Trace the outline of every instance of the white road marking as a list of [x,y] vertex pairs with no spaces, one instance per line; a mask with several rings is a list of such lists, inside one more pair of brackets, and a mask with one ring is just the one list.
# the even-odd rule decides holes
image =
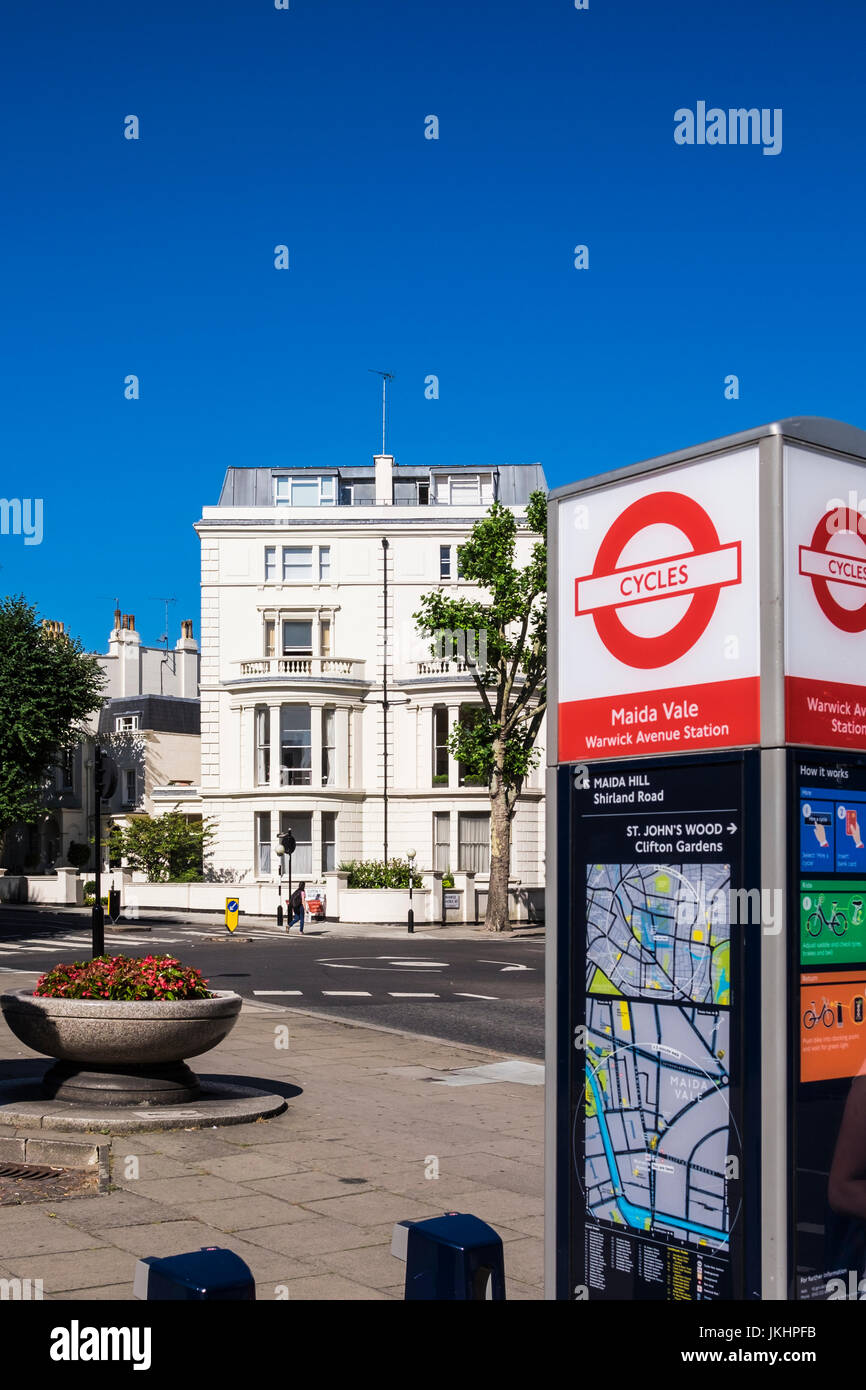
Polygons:
[[297,996],[302,995],[303,991],[299,990],[253,990],[254,996],[276,996],[274,995],[284,996],[288,995]]
[[498,1000],[498,996],[487,996],[476,994],[461,992],[455,992],[456,997],[462,997],[474,999],[495,1001]]
[[369,991],[337,991],[327,990],[322,992],[325,996],[352,997],[371,997]]
[[19,940],[18,944],[51,945],[57,944],[86,945],[91,945],[90,938],[72,938],[61,936],[57,937],[28,938],[23,938]]
[[390,997],[397,998],[430,999],[436,999],[440,997],[437,993],[404,992],[389,992]]
[[429,968],[447,968],[450,963],[420,960],[389,959],[389,964],[400,967]]
[[7,943],[0,946],[0,953],[4,954],[29,953],[33,952],[44,953],[47,947]]
[[483,960],[479,958],[479,963],[490,963],[500,966],[501,973],[509,971],[534,971],[535,967],[529,967],[525,965],[512,963],[503,965],[501,961]]

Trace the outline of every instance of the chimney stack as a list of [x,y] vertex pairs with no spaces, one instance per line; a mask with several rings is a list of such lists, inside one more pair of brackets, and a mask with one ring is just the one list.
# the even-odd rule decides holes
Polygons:
[[375,480],[375,499],[376,505],[393,505],[393,474],[394,456],[383,454],[374,456]]

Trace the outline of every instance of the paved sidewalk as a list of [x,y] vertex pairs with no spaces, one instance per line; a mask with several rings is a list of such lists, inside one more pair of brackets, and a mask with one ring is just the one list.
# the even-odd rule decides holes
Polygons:
[[[258,1299],[345,1300],[402,1299],[405,1266],[389,1254],[393,1223],[461,1209],[493,1224],[504,1240],[509,1299],[537,1299],[542,1296],[543,1096],[539,1068],[523,1064],[492,1072],[484,1069],[507,1060],[498,1054],[300,1014],[272,1006],[245,1003],[240,1020],[224,1044],[192,1064],[204,1075],[222,1074],[285,1090],[289,1106],[281,1116],[235,1127],[125,1135],[112,1139],[112,1190],[104,1195],[0,1208],[0,1277],[42,1279],[45,1298],[131,1299],[135,1259],[222,1244],[245,1258],[256,1278]],[[0,1020],[0,1134],[28,1134],[2,1124],[2,1080],[35,1055],[22,1047]],[[0,989],[22,987],[22,976],[0,971]]]
[[[108,932],[127,929],[134,931],[149,927],[182,924],[214,929],[217,934],[227,934],[222,913],[171,911],[160,909],[140,909],[134,921],[121,916],[115,924],[105,924]],[[309,922],[307,928],[311,935],[341,937],[349,939],[404,939],[408,937],[406,923],[386,924],[349,923],[328,920]],[[416,922],[414,936],[419,938],[454,939],[490,938],[483,925],[426,923]],[[59,905],[13,904],[14,912],[26,911],[33,914],[35,926],[40,916],[57,912],[81,918],[82,928],[89,927],[92,909]],[[268,930],[280,935],[285,935],[285,927],[278,927],[274,918],[241,914],[237,934],[242,937],[245,929]],[[544,938],[545,925],[534,923],[515,923],[509,932],[496,935],[496,940]],[[0,903],[0,936],[3,928],[3,905]]]

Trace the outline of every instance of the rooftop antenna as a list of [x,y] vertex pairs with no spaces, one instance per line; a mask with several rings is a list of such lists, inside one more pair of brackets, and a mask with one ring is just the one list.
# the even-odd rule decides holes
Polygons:
[[367,369],[373,374],[382,376],[382,455],[386,454],[386,398],[387,382],[394,380],[394,374],[387,372],[374,369]]
[[168,641],[168,631],[169,627],[168,616],[168,612],[169,604],[175,604],[177,601],[175,596],[150,596],[149,601],[163,602],[165,609],[165,632],[156,640],[165,642],[167,647]]

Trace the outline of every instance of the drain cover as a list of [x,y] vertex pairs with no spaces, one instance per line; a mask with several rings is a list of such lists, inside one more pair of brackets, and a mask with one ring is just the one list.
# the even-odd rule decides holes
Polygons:
[[0,1178],[8,1178],[28,1180],[42,1180],[60,1174],[63,1170],[43,1166],[20,1164],[0,1164]]
[[53,1200],[69,1196],[98,1192],[98,1175],[95,1170],[71,1169],[30,1164],[5,1163],[0,1165],[0,1207]]

